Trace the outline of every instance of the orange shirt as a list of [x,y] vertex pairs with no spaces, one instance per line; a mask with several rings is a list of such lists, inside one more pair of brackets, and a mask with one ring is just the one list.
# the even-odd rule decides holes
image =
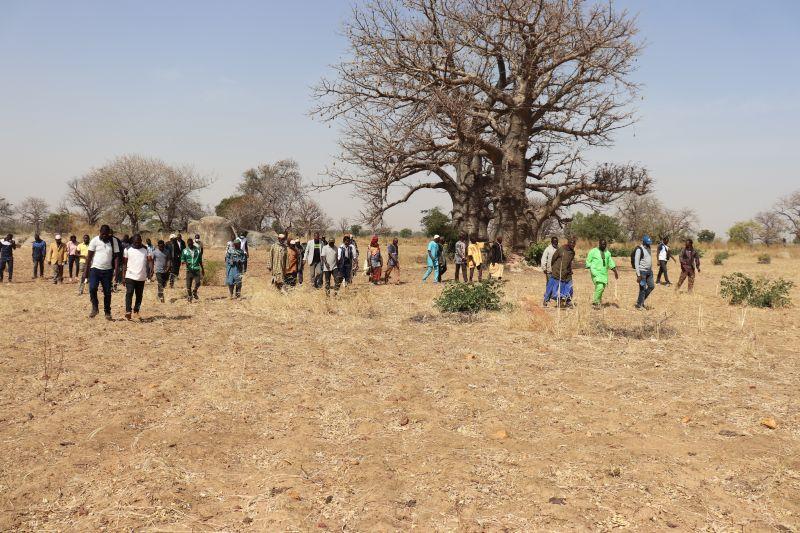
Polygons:
[[297,250],[293,247],[289,247],[287,250],[287,262],[286,273],[296,273],[298,266],[298,254]]

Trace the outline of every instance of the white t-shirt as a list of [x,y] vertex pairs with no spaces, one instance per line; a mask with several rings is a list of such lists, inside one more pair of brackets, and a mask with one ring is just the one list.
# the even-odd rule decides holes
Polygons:
[[90,241],[88,248],[89,252],[94,252],[91,268],[95,268],[101,270],[108,270],[112,269],[113,253],[119,253],[119,248],[115,240],[112,236],[107,243],[102,241],[98,235]]
[[662,244],[660,247],[658,256],[658,260],[661,261],[666,261],[668,256],[669,247],[665,244]]
[[123,255],[127,260],[126,274],[124,278],[136,281],[145,281],[147,278],[147,260],[151,255],[145,246],[138,249],[131,246],[123,251]]

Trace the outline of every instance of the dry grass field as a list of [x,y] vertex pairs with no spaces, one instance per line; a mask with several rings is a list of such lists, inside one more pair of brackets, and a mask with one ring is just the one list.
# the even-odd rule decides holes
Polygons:
[[[657,287],[647,312],[634,311],[636,284],[624,263],[620,283],[607,289],[608,307],[596,312],[590,308],[590,282],[585,270],[577,273],[577,309],[540,309],[543,274],[521,266],[509,269],[505,300],[514,308],[470,318],[440,315],[431,304],[441,287],[420,284],[422,241],[403,248],[403,284],[372,287],[363,280],[334,299],[306,287],[284,296],[270,288],[264,268],[265,250],[258,250],[245,283],[243,301],[229,301],[224,286],[202,287],[200,304],[187,304],[177,289],[168,293],[167,304],[156,303],[154,285],[147,286],[141,322],[122,321],[123,294],[114,294],[114,322],[87,319],[89,298],[76,296],[76,286],[30,281],[28,246],[18,251],[15,284],[0,286],[0,315],[3,331],[0,365],[0,530],[297,531],[497,531],[566,530],[800,531],[800,310],[746,310],[725,304],[717,295],[720,275],[736,271],[793,279],[792,299],[800,304],[800,254],[797,249],[774,248],[772,265],[757,265],[754,251],[739,251],[722,266],[713,266],[707,254],[694,296]],[[777,421],[774,430],[761,424],[768,417]],[[221,249],[206,253],[221,259]]]

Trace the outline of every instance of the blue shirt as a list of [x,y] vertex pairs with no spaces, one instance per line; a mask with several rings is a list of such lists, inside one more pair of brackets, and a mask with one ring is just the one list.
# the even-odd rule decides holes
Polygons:
[[33,241],[31,247],[32,245],[32,257],[35,259],[39,259],[44,258],[46,254],[47,244],[44,240],[40,240],[39,242]]
[[427,247],[428,252],[427,263],[432,264],[438,260],[439,250],[439,244],[432,240]]

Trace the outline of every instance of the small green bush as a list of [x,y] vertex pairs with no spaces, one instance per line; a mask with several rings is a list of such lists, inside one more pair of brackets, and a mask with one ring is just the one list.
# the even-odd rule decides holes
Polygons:
[[447,286],[438,298],[434,299],[434,304],[441,312],[462,313],[474,314],[482,310],[496,311],[502,309],[502,281],[495,279],[491,279],[476,284],[456,283]]
[[539,266],[541,263],[541,259],[544,251],[550,243],[548,242],[538,242],[530,245],[526,251],[524,255],[526,263],[532,266]]
[[204,271],[203,279],[202,281],[203,285],[218,285],[222,284],[222,277],[225,271],[225,266],[223,261],[205,260],[203,261]]
[[713,259],[713,264],[716,265],[723,265],[724,261],[728,259],[731,255],[728,251],[722,251],[716,253]]
[[608,248],[613,258],[614,257],[630,257],[634,250],[634,248],[622,247],[616,247],[612,246]]
[[763,253],[758,255],[757,260],[759,264],[770,264],[771,262],[771,257],[768,253]]
[[722,297],[728,300],[730,304],[766,308],[772,308],[785,307],[791,305],[791,301],[789,297],[789,292],[793,286],[793,282],[780,278],[774,281],[763,277],[752,279],[739,271],[730,275],[722,277],[720,285],[720,293]]

